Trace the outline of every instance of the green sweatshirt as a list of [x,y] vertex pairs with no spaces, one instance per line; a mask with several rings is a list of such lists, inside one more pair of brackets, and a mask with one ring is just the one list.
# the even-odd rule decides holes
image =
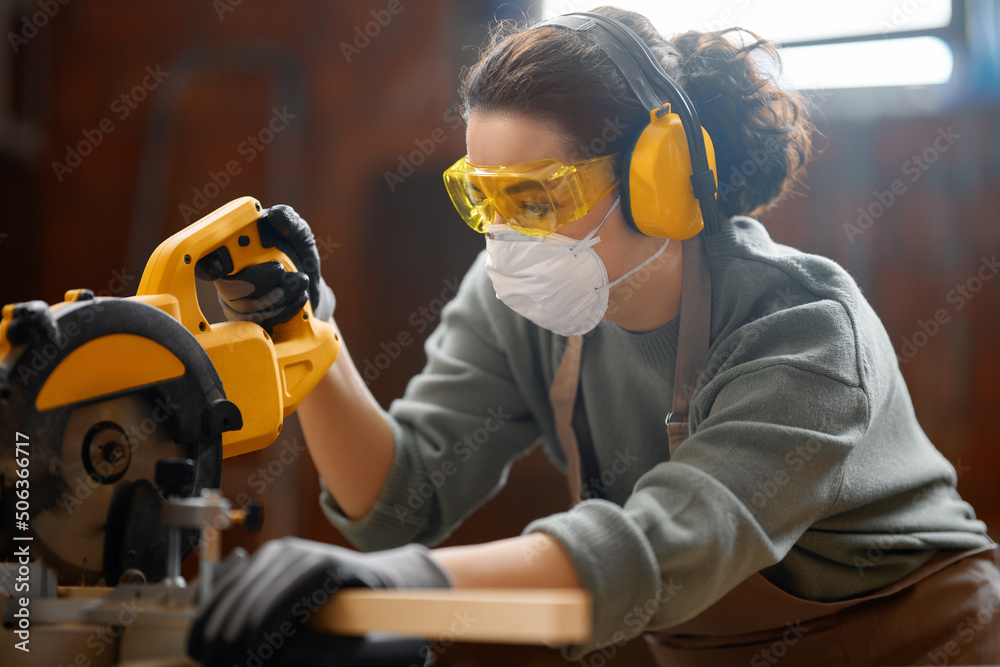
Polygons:
[[[583,452],[585,500],[568,511],[533,521],[524,532],[545,531],[563,544],[595,601],[594,636],[589,644],[564,648],[571,660],[604,643],[620,643],[645,631],[666,628],[692,618],[756,571],[791,594],[827,602],[855,596],[886,586],[915,570],[937,550],[973,548],[990,543],[985,526],[956,492],[956,471],[925,436],[917,421],[887,333],[853,280],[835,262],[774,243],[756,220],[738,217],[704,242],[713,284],[710,355],[691,397],[690,436],[670,457],[665,417],[671,409],[678,319],[650,332],[632,333],[606,320],[584,338],[575,424]],[[388,481],[370,514],[358,520],[348,520],[325,489],[320,500],[330,520],[360,549],[384,549],[413,541],[434,544],[503,486],[511,463],[541,441],[551,460],[566,470],[547,395],[567,340],[516,315],[496,297],[480,255],[426,343],[427,365],[388,410],[397,448]]]

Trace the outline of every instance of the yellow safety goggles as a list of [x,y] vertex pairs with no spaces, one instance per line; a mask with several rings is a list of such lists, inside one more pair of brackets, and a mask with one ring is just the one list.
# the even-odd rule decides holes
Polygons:
[[530,236],[546,236],[566,224],[580,218],[615,188],[619,182],[613,171],[614,154],[567,165],[552,158],[505,166],[482,166],[470,164],[464,156],[444,172],[444,182],[455,207],[469,226],[483,234],[499,214],[503,222],[522,234]]

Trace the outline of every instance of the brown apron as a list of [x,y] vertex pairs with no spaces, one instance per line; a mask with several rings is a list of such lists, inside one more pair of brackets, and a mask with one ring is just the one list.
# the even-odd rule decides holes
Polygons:
[[[995,544],[971,550],[938,552],[917,570],[892,585],[862,597],[836,602],[815,602],[791,595],[755,573],[694,618],[667,629],[645,633],[653,654],[659,666],[698,666],[748,664],[755,667],[802,665],[833,666],[862,665],[941,665],[1000,664],[1000,571]],[[702,364],[706,361],[710,330],[711,283],[699,236],[683,242],[683,280],[672,412],[667,416],[670,455],[688,436],[688,407]],[[581,474],[577,441],[572,426],[572,413],[578,387],[582,337],[571,335],[550,391],[557,433],[567,458],[567,472],[572,504],[579,501]]]

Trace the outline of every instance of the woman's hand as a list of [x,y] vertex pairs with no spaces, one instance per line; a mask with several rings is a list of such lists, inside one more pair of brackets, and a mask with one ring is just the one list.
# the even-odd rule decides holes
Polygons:
[[322,321],[329,321],[333,314],[335,299],[333,292],[323,280],[320,270],[320,259],[313,234],[308,224],[290,206],[278,205],[270,208],[263,215],[258,226],[264,247],[276,247],[290,257],[298,272],[287,272],[280,262],[272,260],[251,266],[227,276],[220,262],[212,254],[205,257],[196,265],[196,275],[201,278],[214,281],[226,319],[256,322],[269,331],[277,324],[287,321],[301,310],[307,300],[311,303],[314,315]]
[[188,654],[209,666],[238,664],[260,648],[264,637],[280,635],[291,642],[313,611],[302,600],[326,599],[342,588],[358,587],[381,588],[447,588],[451,586],[450,578],[431,556],[428,548],[415,544],[380,552],[362,553],[326,544],[288,537],[266,543],[251,559],[235,567],[223,576],[209,600],[205,601],[188,637]]

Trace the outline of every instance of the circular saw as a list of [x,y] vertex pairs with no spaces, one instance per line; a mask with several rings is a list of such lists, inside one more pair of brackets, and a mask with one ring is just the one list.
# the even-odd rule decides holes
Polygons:
[[[3,306],[0,332],[0,556],[8,557],[29,543],[33,554],[68,584],[116,584],[124,573],[140,572],[148,581],[158,581],[166,574],[167,532],[160,520],[165,491],[154,484],[157,461],[185,458],[194,463],[193,482],[183,490],[192,497],[219,486],[222,459],[266,447],[278,437],[283,419],[292,413],[337,357],[339,342],[333,327],[312,317],[311,305],[270,332],[251,322],[209,323],[197,302],[196,279],[200,260],[210,256],[230,273],[260,262],[276,260],[295,272],[294,252],[263,223],[260,203],[246,196],[232,202],[164,241],[151,255],[134,298],[96,297],[89,289],[71,290],[59,305],[33,301]],[[184,540],[184,556],[193,549],[198,536]]]

